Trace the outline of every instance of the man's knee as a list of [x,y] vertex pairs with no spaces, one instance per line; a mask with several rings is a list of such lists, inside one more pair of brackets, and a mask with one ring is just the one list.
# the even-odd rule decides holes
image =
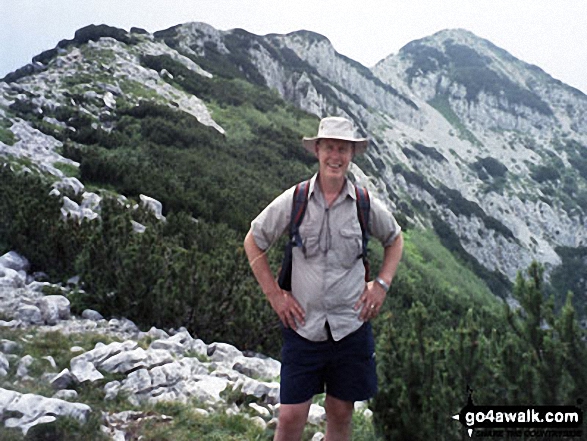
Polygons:
[[331,396],[327,395],[325,403],[327,421],[334,424],[344,426],[351,424],[354,407],[354,402],[340,400]]
[[[307,402],[298,404],[283,404],[280,406],[277,432],[283,435],[291,435],[299,433],[303,431],[308,415],[311,402]],[[277,439],[288,439],[287,437]]]

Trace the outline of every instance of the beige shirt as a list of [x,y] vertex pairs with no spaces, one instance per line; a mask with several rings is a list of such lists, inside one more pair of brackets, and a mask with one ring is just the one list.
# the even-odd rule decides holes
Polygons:
[[[353,184],[348,179],[341,193],[329,209],[314,175],[311,180],[306,211],[300,229],[303,247],[293,247],[292,282],[292,293],[306,313],[304,326],[298,325],[297,332],[304,338],[314,341],[325,341],[328,337],[325,325],[328,321],[333,338],[337,341],[358,329],[364,323],[359,318],[360,310],[355,312],[354,307],[365,287],[365,271],[362,259],[362,234],[356,207],[356,196]],[[289,232],[294,186],[283,193],[267,206],[251,223],[253,238],[260,249],[265,250],[277,241],[282,234]],[[371,236],[379,239],[384,247],[391,245],[401,230],[392,214],[370,194],[371,199],[369,225]]]

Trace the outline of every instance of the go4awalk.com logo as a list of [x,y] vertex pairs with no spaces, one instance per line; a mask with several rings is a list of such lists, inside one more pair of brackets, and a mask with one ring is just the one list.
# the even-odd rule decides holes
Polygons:
[[[583,432],[583,412],[579,407],[573,406],[477,406],[473,403],[471,389],[469,395],[467,405],[457,414],[452,417],[465,427],[470,437],[491,437],[498,438],[513,437],[562,438],[571,438],[575,437],[582,438]],[[578,405],[583,402],[579,399]]]

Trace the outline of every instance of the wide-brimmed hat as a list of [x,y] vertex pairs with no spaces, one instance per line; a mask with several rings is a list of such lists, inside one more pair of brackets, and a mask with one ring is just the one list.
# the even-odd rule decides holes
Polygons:
[[312,153],[315,153],[316,144],[318,140],[323,138],[336,139],[354,142],[355,144],[355,154],[361,154],[365,152],[368,144],[368,139],[359,137],[357,136],[352,122],[346,118],[340,117],[325,117],[320,122],[317,136],[312,138],[304,137],[303,140],[303,146]]

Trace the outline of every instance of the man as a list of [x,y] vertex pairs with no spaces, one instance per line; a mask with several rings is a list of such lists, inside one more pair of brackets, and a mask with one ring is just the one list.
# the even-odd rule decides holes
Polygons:
[[293,248],[291,292],[282,290],[271,272],[265,252],[290,226],[294,186],[275,199],[253,222],[243,244],[255,277],[283,325],[283,339],[281,381],[281,404],[275,440],[300,440],[307,418],[313,395],[326,391],[325,405],[327,420],[326,440],[349,440],[351,435],[351,424],[354,402],[372,398],[377,388],[374,354],[374,342],[369,321],[379,313],[401,257],[403,244],[400,228],[391,213],[377,200],[371,199],[369,221],[369,234],[381,241],[385,249],[383,264],[375,281],[365,282],[365,269],[362,259],[362,234],[357,212],[354,185],[345,177],[353,155],[363,153],[369,140],[357,137],[351,121],[338,117],[328,117],[321,120],[317,137],[303,139],[304,147],[316,155],[319,162],[319,173],[310,179],[307,207],[299,230],[303,246]]

